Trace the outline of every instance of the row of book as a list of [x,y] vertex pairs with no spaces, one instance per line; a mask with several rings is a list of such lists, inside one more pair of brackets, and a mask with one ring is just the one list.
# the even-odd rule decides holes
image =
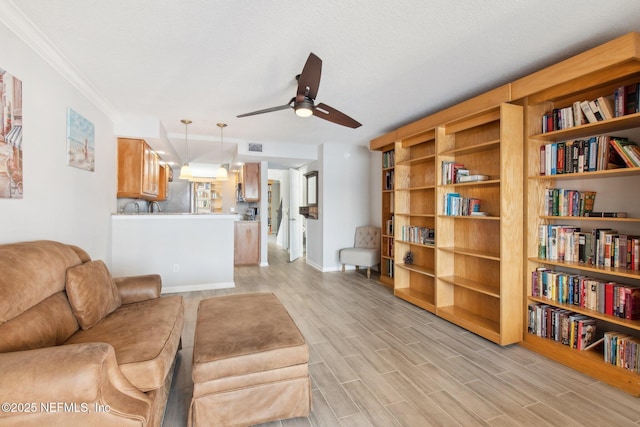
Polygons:
[[640,374],[640,339],[618,332],[609,331],[604,333],[603,341],[604,343],[604,362],[614,365]]
[[545,189],[545,215],[550,216],[589,216],[593,211],[595,201],[597,193],[594,191],[583,191],[554,188]]
[[388,259],[384,262],[386,262],[386,272],[388,277],[393,278],[394,276],[394,263],[393,259]]
[[463,197],[458,193],[446,193],[444,197],[443,214],[449,216],[486,216],[487,214],[481,211],[481,203],[480,199]]
[[394,230],[394,218],[396,218],[392,215],[390,219],[386,221],[385,226],[385,234],[388,235],[393,236]]
[[441,166],[442,172],[441,181],[443,185],[450,184],[458,183],[462,182],[461,179],[466,179],[463,177],[468,177],[470,174],[469,170],[465,168],[463,164],[458,163],[451,161],[443,161]]
[[587,350],[596,340],[597,325],[595,319],[588,316],[579,314],[568,310],[540,303],[532,303],[528,305],[528,332],[543,338],[547,338],[579,350]]
[[572,105],[562,108],[556,108],[544,114],[542,118],[542,129],[543,133],[552,131],[565,129],[614,118],[615,114],[613,95],[606,97],[602,96],[592,100],[576,101]]
[[640,287],[617,283],[612,281],[607,281],[576,274],[540,268],[532,272],[531,292],[532,296],[545,298],[559,303],[573,305],[583,308],[596,311],[600,313],[630,320],[640,320]]
[[426,245],[435,245],[435,229],[425,227],[411,226],[402,226],[401,231],[401,240],[408,242],[421,244]]
[[395,152],[396,151],[392,150],[391,151],[387,151],[382,153],[383,168],[391,168],[395,166]]
[[539,258],[554,261],[576,262],[595,266],[610,267],[640,271],[640,236],[624,234],[608,228],[598,228],[587,231],[583,231],[578,227],[570,225],[550,224],[539,225],[537,246]]
[[560,130],[597,122],[640,112],[640,96],[639,83],[617,87],[612,95],[598,97],[592,100],[576,101],[571,105],[566,107],[553,109],[542,116],[542,133]]
[[393,258],[394,256],[394,239],[386,239],[386,247],[382,249],[385,251],[386,256]]
[[389,171],[384,171],[384,177],[383,190],[393,190],[394,188],[394,170],[387,170]]
[[540,175],[545,176],[572,173],[580,173],[611,169],[640,166],[640,147],[634,142],[622,137],[602,135],[583,140],[564,141],[545,144],[540,147]]

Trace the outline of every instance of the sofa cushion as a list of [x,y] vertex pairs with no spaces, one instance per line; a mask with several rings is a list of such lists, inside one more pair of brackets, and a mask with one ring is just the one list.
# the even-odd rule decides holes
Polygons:
[[80,330],[69,339],[65,344],[93,342],[106,342],[114,347],[119,367],[127,379],[137,388],[143,391],[153,390],[163,386],[164,381],[172,366],[180,341],[183,324],[183,314],[182,296],[168,296],[121,306],[88,330]]
[[121,302],[117,288],[106,266],[103,261],[97,260],[67,269],[66,289],[70,304],[81,328],[88,329],[92,327],[100,320],[120,306]]
[[0,324],[5,322],[19,315],[54,294],[63,290],[65,286],[65,274],[69,267],[81,264],[81,261],[76,252],[67,245],[58,242],[48,241],[33,241],[0,245]]
[[59,345],[63,343],[74,333],[79,329],[78,322],[73,314],[65,293],[60,291],[19,315],[5,323],[0,325],[0,353],[48,347]]

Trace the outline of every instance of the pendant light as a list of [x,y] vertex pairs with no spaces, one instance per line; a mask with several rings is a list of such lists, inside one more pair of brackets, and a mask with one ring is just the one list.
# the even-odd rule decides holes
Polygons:
[[224,162],[223,139],[223,129],[228,125],[224,123],[217,123],[217,125],[220,129],[221,136],[220,140],[221,148],[221,161],[220,166],[216,175],[216,180],[219,181],[227,181],[228,179],[228,175],[227,171],[223,166]]
[[179,179],[188,180],[192,181],[193,177],[189,164],[188,159],[188,130],[187,132],[188,125],[192,123],[192,121],[187,119],[182,119],[181,121],[185,126],[185,161],[180,171]]

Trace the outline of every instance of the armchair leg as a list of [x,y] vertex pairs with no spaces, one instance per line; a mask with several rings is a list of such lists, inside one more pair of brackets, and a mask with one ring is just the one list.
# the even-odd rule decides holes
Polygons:
[[345,270],[345,264],[342,264],[342,273],[344,276]]
[[370,275],[371,275],[370,271],[371,271],[370,267],[367,267],[367,278],[370,279]]

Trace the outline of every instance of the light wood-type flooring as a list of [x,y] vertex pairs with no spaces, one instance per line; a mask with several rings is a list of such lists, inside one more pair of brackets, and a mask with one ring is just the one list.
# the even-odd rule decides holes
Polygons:
[[179,354],[163,427],[185,427],[193,385],[190,374],[196,309],[201,298],[232,293],[273,292],[286,307],[307,340],[310,351],[309,368],[313,386],[312,397],[313,408],[309,417],[278,421],[262,425],[271,427],[310,426],[563,426],[640,426],[640,400],[518,346],[500,347],[395,297],[374,279],[367,280],[365,273],[356,271],[322,273],[307,265],[303,258],[288,264],[285,251],[270,243],[269,252],[269,267],[238,267],[235,271],[236,289],[184,293],[185,319],[182,349]]

